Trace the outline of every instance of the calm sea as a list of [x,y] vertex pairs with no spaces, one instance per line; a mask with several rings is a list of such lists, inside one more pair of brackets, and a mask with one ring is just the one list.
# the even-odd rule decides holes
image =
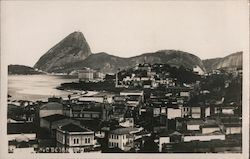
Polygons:
[[9,75],[8,78],[8,94],[12,96],[10,99],[13,100],[28,100],[32,101],[39,100],[45,100],[49,97],[55,96],[66,97],[70,94],[73,94],[71,93],[66,91],[58,90],[55,88],[58,86],[62,83],[67,82],[74,82],[78,81],[78,79],[67,76],[63,76],[43,75]]

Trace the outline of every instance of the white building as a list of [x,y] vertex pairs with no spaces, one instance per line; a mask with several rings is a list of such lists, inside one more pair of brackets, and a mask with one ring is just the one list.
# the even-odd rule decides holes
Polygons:
[[62,126],[57,127],[56,140],[58,142],[58,146],[67,147],[82,147],[86,148],[89,147],[93,147],[95,142],[94,141],[94,132],[86,128],[85,128],[78,124],[69,123],[69,124]]
[[200,126],[204,124],[204,121],[202,120],[191,120],[187,121],[187,130],[192,131],[199,131],[200,130]]
[[242,125],[240,124],[224,124],[225,131],[226,135],[233,134],[241,134],[242,132]]
[[225,134],[223,134],[220,132],[212,132],[214,133],[209,133],[205,134],[197,133],[193,135],[184,135],[183,140],[184,142],[197,141],[197,140],[200,141],[204,141],[219,140],[225,140]]
[[174,119],[180,117],[182,117],[182,109],[178,107],[179,108],[167,108],[167,115],[168,119]]
[[123,119],[123,120],[119,122],[119,125],[123,127],[134,127],[134,119],[132,118],[127,118]]
[[198,66],[197,66],[193,68],[193,72],[194,72],[200,75],[204,75],[204,71]]
[[111,131],[109,137],[109,148],[112,148],[117,147],[124,151],[127,151],[133,147],[133,143],[134,139],[133,133],[136,133],[141,131],[143,129],[139,128],[134,128],[128,127],[130,128],[121,128]]

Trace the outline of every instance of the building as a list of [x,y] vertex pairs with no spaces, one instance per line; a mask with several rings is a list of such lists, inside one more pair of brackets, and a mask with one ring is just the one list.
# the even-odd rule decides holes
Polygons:
[[204,141],[219,140],[225,140],[226,136],[225,138],[225,134],[222,133],[217,131],[218,132],[207,133],[205,134],[201,133],[185,134],[183,138],[183,142],[198,141]]
[[180,117],[182,117],[182,109],[178,107],[168,107],[167,110],[167,115],[168,119],[174,119]]
[[242,132],[242,124],[224,124],[224,127],[226,135],[233,134],[241,134]]
[[78,79],[81,81],[92,81],[94,78],[94,71],[88,68],[87,68],[83,70],[79,70],[78,73]]
[[119,125],[123,127],[134,127],[134,119],[132,118],[124,118],[123,120],[119,122]]
[[136,133],[141,131],[143,129],[139,128],[134,128],[131,127],[127,128],[119,128],[115,130],[111,131],[110,130],[109,139],[109,143],[108,147],[110,148],[114,148],[117,147],[124,151],[126,151],[130,150],[133,146],[134,137],[133,133]]
[[50,102],[40,107],[39,114],[39,116],[40,118],[52,115],[57,114],[63,115],[64,114],[63,109],[63,105],[61,103],[55,102]]
[[159,134],[159,152],[162,152],[163,148],[163,146],[164,148],[166,144],[167,145],[171,143],[178,143],[182,141],[182,134],[177,131],[165,131],[167,132],[163,132]]
[[187,130],[190,131],[200,131],[200,126],[204,124],[204,121],[199,119],[197,120],[192,119],[188,121],[187,122],[186,126],[187,124]]
[[114,94],[105,92],[100,92],[93,95],[83,96],[82,96],[77,99],[81,102],[82,101],[83,101],[103,103],[105,102],[109,103],[113,103],[113,100]]
[[94,132],[78,124],[72,123],[70,123],[63,126],[59,126],[57,129],[56,136],[57,145],[60,147],[81,147],[87,149],[92,149],[95,143],[94,140]]
[[65,111],[65,115],[68,117],[78,119],[101,119],[102,117],[102,113],[103,109],[102,104],[94,102],[80,102],[76,103],[72,103]]
[[63,126],[66,125],[70,123],[80,124],[80,121],[74,120],[67,117],[63,115],[58,114],[54,114],[54,115],[47,116],[42,118],[40,118],[40,127],[44,129],[49,132],[51,137],[55,137],[56,130],[59,126]]
[[199,75],[204,75],[205,74],[203,70],[198,66],[197,66],[193,68],[193,72],[198,74]]
[[216,132],[221,132],[221,128],[220,127],[217,123],[216,121],[212,120],[206,120],[202,126],[201,124],[201,130],[202,134],[206,134]]

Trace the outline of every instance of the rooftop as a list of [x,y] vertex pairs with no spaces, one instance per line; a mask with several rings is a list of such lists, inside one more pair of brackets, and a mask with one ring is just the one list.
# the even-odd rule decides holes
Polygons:
[[188,122],[187,120],[187,125],[199,125],[204,124],[204,121],[202,120],[189,120]]
[[36,127],[34,123],[8,123],[7,126],[7,134],[14,134],[29,133],[36,133]]
[[133,128],[129,127],[127,128],[120,128],[112,131],[109,133],[114,134],[121,135],[126,134],[130,134],[132,132],[141,130],[138,128]]
[[41,118],[46,120],[48,120],[46,121],[52,122],[64,119],[68,118],[66,116],[59,114],[55,114],[53,115],[48,116]]
[[124,90],[119,93],[143,93],[143,91],[139,90]]
[[90,130],[79,125],[78,125],[71,123],[66,125],[61,127],[60,129],[64,131],[73,132],[91,132],[91,130]]
[[57,102],[50,102],[40,107],[40,110],[62,110],[63,109],[63,105]]

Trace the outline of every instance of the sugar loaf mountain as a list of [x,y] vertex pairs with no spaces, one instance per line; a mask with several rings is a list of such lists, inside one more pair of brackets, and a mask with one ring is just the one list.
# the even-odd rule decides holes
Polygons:
[[[202,61],[199,57],[189,53],[177,50],[162,50],[154,52],[141,54],[141,55],[128,58],[124,58],[116,56],[110,55],[104,52],[96,53],[92,53],[87,41],[84,36],[81,32],[73,32],[66,37],[61,41],[45,53],[37,62],[34,66],[34,69],[50,73],[69,73],[74,70],[79,70],[85,67],[91,68],[99,71],[103,73],[112,73],[116,72],[118,68],[122,69],[126,69],[136,65],[140,63],[165,63],[175,67],[183,66],[187,68],[193,69],[199,67],[203,72],[210,71],[213,69],[218,69],[224,67],[242,67],[242,52],[236,53],[223,58],[210,59]],[[9,73],[11,74],[13,66],[9,68]]]

